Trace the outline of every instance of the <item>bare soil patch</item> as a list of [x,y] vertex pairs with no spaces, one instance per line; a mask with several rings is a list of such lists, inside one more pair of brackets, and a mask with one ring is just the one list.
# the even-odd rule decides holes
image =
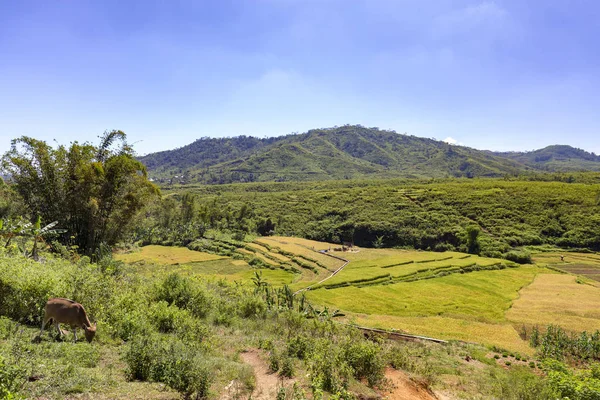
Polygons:
[[411,380],[405,372],[393,369],[394,368],[387,368],[385,372],[385,376],[390,383],[391,389],[390,391],[381,391],[380,393],[383,399],[388,400],[438,400],[438,397],[426,388]]
[[267,363],[261,358],[259,350],[255,349],[252,349],[248,351],[240,354],[242,360],[253,368],[256,381],[256,387],[252,394],[252,400],[271,400],[276,398],[278,390],[282,386],[286,388],[293,385],[295,379],[280,378],[277,373],[270,372]]

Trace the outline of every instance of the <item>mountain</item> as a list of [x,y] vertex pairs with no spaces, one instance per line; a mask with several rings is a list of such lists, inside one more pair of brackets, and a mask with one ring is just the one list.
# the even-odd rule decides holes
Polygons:
[[[203,138],[178,149],[149,154],[139,159],[147,166],[151,177],[162,182],[195,183],[229,183],[234,182],[345,179],[370,177],[377,178],[402,177],[414,178],[435,177],[495,177],[548,169],[529,160],[531,153],[496,153],[452,145],[440,141],[357,125],[348,125],[340,127],[311,130],[305,133],[263,139],[244,136],[229,138]],[[589,165],[600,169],[600,161],[594,159],[584,159]]]
[[492,154],[507,158],[532,167],[538,169],[556,172],[584,171],[600,171],[600,156],[567,145],[552,145],[538,150],[527,152],[496,152]]

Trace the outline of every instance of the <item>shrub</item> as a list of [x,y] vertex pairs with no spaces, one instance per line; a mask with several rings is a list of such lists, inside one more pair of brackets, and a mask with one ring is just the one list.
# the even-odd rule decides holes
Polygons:
[[175,331],[178,319],[185,318],[182,314],[182,312],[179,308],[164,301],[160,301],[151,305],[149,312],[150,319],[158,331],[164,333],[170,333]]
[[320,338],[314,341],[314,346],[308,359],[308,368],[311,380],[311,385],[314,392],[318,393],[323,390],[333,393],[337,393],[347,388],[348,383],[353,371],[342,355],[338,346],[327,339]]
[[510,261],[512,261],[521,264],[528,264],[532,263],[531,254],[527,251],[522,250],[524,251],[510,251],[504,254],[504,258]]
[[310,347],[311,339],[304,335],[296,335],[288,340],[287,345],[287,352],[289,356],[296,357],[300,359],[304,359],[305,358]]
[[272,350],[269,355],[269,370],[274,373],[279,371],[280,367],[280,362],[279,357],[275,350]]
[[239,302],[237,308],[239,316],[243,318],[252,318],[250,317],[264,318],[266,314],[267,307],[265,303],[261,298],[254,296],[248,296],[243,297]]
[[16,394],[25,382],[25,378],[23,370],[6,362],[0,354],[0,399],[14,400],[22,398]]
[[353,341],[345,345],[344,358],[354,371],[354,376],[358,379],[367,379],[369,386],[374,386],[380,382],[384,376],[384,363],[381,354],[381,347],[375,343],[368,341],[361,341],[355,342]]
[[213,375],[206,361],[206,356],[194,346],[170,337],[164,337],[155,334],[147,336],[136,337],[132,340],[124,356],[127,366],[127,372],[130,379],[161,382],[180,392],[187,398],[193,395],[197,398],[205,398],[208,394]]
[[176,273],[170,275],[154,288],[154,299],[160,301],[165,301],[171,305],[175,305],[180,308],[189,310],[195,316],[199,318],[204,318],[210,311],[212,307],[212,302],[210,297],[199,285],[195,284],[188,278],[182,277]]
[[545,379],[536,375],[526,368],[517,366],[506,371],[493,371],[490,376],[491,382],[486,385],[491,394],[494,394],[493,398],[499,398],[505,400],[553,400],[558,397],[555,392]]
[[186,308],[191,301],[193,294],[192,286],[189,280],[181,277],[179,274],[173,273],[166,277],[160,284],[156,286],[155,291],[154,299],[158,301],[164,301],[171,305],[175,305],[180,308]]
[[292,378],[294,376],[295,372],[293,359],[290,357],[283,357],[281,364],[280,373],[279,371],[280,376],[288,378]]

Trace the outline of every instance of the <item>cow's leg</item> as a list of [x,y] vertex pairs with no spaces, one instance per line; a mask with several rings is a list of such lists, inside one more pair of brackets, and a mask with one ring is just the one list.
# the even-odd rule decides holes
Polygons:
[[47,324],[47,323],[49,319],[45,319],[45,317],[42,321],[42,324],[39,336],[41,337],[42,334],[46,324]]
[[73,327],[74,338],[74,342],[76,342],[77,341],[77,337],[76,333],[77,327]]
[[61,330],[60,325],[58,322],[55,322],[55,325],[59,334],[61,337],[64,336],[64,332]]

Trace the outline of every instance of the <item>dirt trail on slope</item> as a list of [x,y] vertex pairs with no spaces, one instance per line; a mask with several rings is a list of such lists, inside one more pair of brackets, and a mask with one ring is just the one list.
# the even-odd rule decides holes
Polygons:
[[252,394],[252,400],[272,400],[276,398],[279,387],[283,386],[287,388],[292,385],[296,381],[293,379],[282,379],[275,373],[270,372],[266,362],[259,356],[259,351],[255,349],[252,349],[247,352],[241,353],[240,356],[242,360],[253,368],[256,381],[256,387]]
[[438,398],[431,392],[412,381],[404,372],[396,370],[392,368],[387,368],[385,372],[385,377],[390,381],[391,391],[381,391],[380,393],[383,399],[390,400],[438,400]]

